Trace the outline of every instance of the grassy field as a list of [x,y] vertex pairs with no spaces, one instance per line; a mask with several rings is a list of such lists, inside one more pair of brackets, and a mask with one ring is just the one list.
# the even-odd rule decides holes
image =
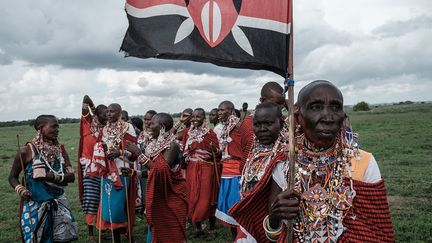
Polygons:
[[[367,112],[354,112],[348,111],[353,128],[360,133],[360,142],[363,149],[373,153],[379,165],[387,186],[388,190],[391,213],[394,228],[398,242],[432,242],[432,182],[432,104],[423,104],[421,105],[401,105],[381,106]],[[7,179],[13,158],[17,149],[16,134],[21,135],[21,143],[30,139],[34,136],[34,130],[28,126],[19,126],[21,127],[0,128],[0,175],[3,179],[0,183],[0,196],[2,205],[0,209],[0,242],[19,242],[18,223],[18,199],[13,189],[9,186]],[[65,145],[75,165],[79,134],[78,129],[78,124],[61,124],[60,141]],[[67,188],[66,192],[71,203],[73,211],[79,223],[80,242],[85,242],[87,234],[83,216],[79,204],[76,183]],[[145,220],[138,220],[134,232],[137,242],[145,242]],[[216,242],[224,242],[228,234],[227,229],[219,228],[219,236]]]

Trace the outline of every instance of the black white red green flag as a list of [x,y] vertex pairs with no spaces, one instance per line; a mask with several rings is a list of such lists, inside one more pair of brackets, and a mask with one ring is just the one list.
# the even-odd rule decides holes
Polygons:
[[122,44],[121,49],[128,56],[143,58],[179,59],[213,63],[222,66],[240,68],[270,70],[285,77],[287,71],[289,51],[290,25],[292,21],[291,0],[126,0],[126,10],[129,22],[129,27]]

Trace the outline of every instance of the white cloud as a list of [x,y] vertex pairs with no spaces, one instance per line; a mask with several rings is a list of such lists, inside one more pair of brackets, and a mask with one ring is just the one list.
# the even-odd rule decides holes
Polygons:
[[[29,119],[43,113],[49,113],[62,117],[79,117],[82,95],[89,94],[96,103],[119,102],[131,115],[142,114],[149,109],[171,112],[178,112],[187,107],[202,107],[208,110],[216,106],[223,100],[231,100],[239,107],[245,100],[251,108],[258,102],[260,87],[268,80],[282,81],[278,75],[263,71],[237,70],[184,61],[125,58],[118,50],[127,26],[127,21],[122,1],[75,1],[71,2],[42,0],[38,1],[0,2],[0,94],[0,121]],[[307,0],[295,2],[295,65],[296,93],[308,82],[315,79],[327,79],[336,83],[344,93],[346,105],[364,100],[370,103],[396,102],[406,100],[432,100],[432,49],[429,44],[432,37],[432,6],[429,0],[366,0],[357,2],[340,0]]]

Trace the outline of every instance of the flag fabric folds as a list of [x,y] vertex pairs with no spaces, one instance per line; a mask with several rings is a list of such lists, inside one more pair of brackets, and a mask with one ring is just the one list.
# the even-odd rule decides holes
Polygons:
[[290,30],[292,20],[291,0],[155,0],[127,0],[125,8],[129,22],[129,26],[121,47],[126,56],[146,58],[177,59],[211,63],[226,67],[268,70],[285,76],[287,71]]

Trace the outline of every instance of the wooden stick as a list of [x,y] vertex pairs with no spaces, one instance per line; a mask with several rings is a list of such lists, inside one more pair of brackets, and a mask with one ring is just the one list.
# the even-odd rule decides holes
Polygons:
[[[126,198],[127,210],[128,226],[127,225],[129,237],[128,238],[129,243],[131,243],[132,235],[131,228],[131,224],[129,204],[128,193],[127,179],[128,178],[124,177],[124,181],[125,185],[126,193],[125,192]],[[130,177],[130,184],[131,182],[132,181]]]
[[218,168],[219,170],[215,156],[215,152],[214,154],[213,149],[212,151],[213,161],[215,171],[216,179],[218,183],[219,187],[220,186],[219,175]]
[[[288,188],[288,190],[294,189],[295,166],[297,158],[295,150],[294,129],[295,126],[294,121],[294,113],[293,111],[294,107],[293,102],[294,90],[294,86],[288,86],[288,98],[287,103],[289,111],[289,115],[288,119],[289,123],[289,149],[288,153],[289,163]],[[287,237],[286,241],[289,243],[293,243],[293,230],[294,220],[289,220],[287,227]]]
[[102,205],[103,199],[102,201],[103,185],[103,178],[101,175],[100,180],[100,209],[99,222],[97,222],[99,221],[97,219],[96,221],[96,225],[98,225],[98,224],[99,223],[99,228],[98,237],[98,242],[101,243],[101,232],[102,216]]
[[[128,192],[127,178],[125,177],[124,177],[125,195],[126,199],[127,215],[128,222],[127,224],[127,228],[129,236],[128,239],[129,243],[131,243],[132,236],[131,227],[132,227],[131,222],[129,205]],[[124,168],[126,164],[125,160],[125,156],[124,151],[122,156],[123,158],[123,162]],[[123,151],[125,150],[124,141],[124,137],[123,135],[122,142],[122,147]],[[130,178],[130,185],[132,182],[132,175]],[[134,169],[133,167],[132,170]]]
[[[289,38],[288,59],[287,75],[288,87],[288,98],[286,101],[286,103],[289,113],[288,119],[289,123],[289,129],[288,133],[289,137],[289,149],[288,153],[289,163],[289,172],[287,184],[288,186],[288,190],[294,190],[295,164],[297,159],[296,157],[294,133],[295,126],[294,121],[294,84],[293,51],[294,38],[293,27],[293,0],[288,0],[287,18],[291,17],[290,20],[290,34]],[[294,219],[288,221],[287,228],[286,242],[291,243],[293,242],[293,233]]]
[[22,156],[20,150],[20,139],[18,133],[16,136],[17,141],[17,145],[18,151],[20,162],[21,168],[23,172],[23,181],[24,187],[27,191],[26,183],[25,172],[24,164],[22,158]]
[[[24,187],[28,192],[26,184],[25,171],[24,164],[23,162],[21,153],[20,148],[20,138],[18,134],[16,136],[17,141],[17,145],[19,157],[20,163],[23,173],[23,181]],[[28,213],[30,217],[30,224],[32,228],[33,224],[33,223],[31,219],[31,212],[30,207],[31,206],[27,205]],[[37,242],[35,233],[33,230],[32,235],[32,241],[35,243]],[[25,200],[22,201],[24,201],[23,204],[25,203]]]

